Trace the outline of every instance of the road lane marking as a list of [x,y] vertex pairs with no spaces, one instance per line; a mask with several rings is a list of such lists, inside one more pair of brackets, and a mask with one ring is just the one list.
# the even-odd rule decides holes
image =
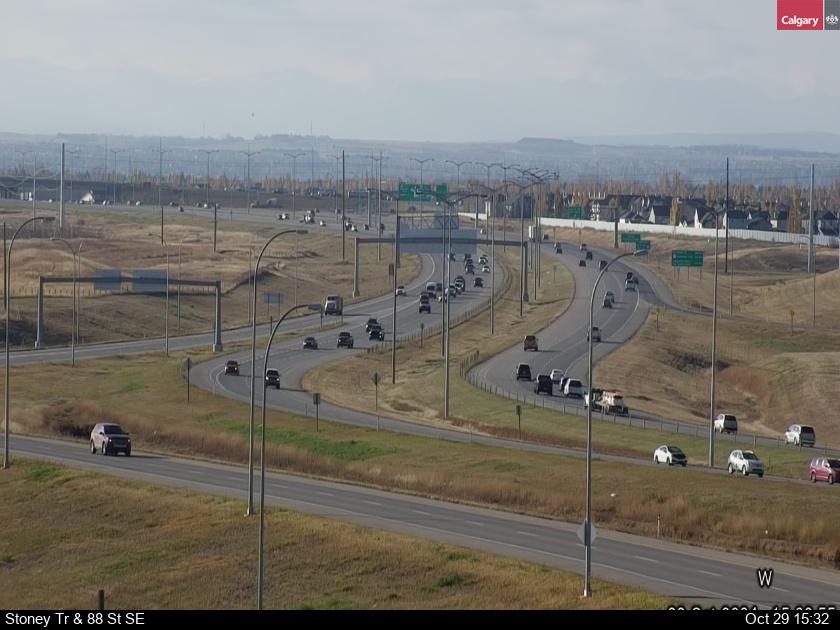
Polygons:
[[698,570],[699,573],[702,573],[710,576],[717,577],[722,577],[722,575],[718,573],[713,572],[704,570]]
[[521,530],[517,530],[516,533],[521,535],[533,537],[537,538],[541,536],[540,535],[532,532],[523,531]]
[[653,563],[659,563],[659,561],[655,559],[650,558],[636,555],[635,558]]
[[377,506],[381,506],[384,505],[380,502],[373,501],[369,500],[362,500],[362,502],[371,505]]
[[781,587],[771,586],[771,589],[786,593],[789,592],[791,592],[786,589],[780,588]]
[[485,525],[485,523],[475,521],[467,520],[466,523],[482,527],[486,526]]
[[423,510],[412,509],[411,511],[414,513],[424,516],[432,516],[432,514],[428,512],[422,511]]

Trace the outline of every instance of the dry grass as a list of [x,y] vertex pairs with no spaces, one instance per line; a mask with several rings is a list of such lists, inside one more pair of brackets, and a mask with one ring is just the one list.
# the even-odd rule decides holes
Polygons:
[[[258,287],[257,317],[261,322],[278,317],[283,310],[298,303],[322,302],[327,293],[340,293],[351,303],[389,292],[391,286],[387,263],[392,262],[391,247],[382,246],[383,262],[378,261],[377,247],[365,246],[360,251],[361,296],[351,299],[353,284],[353,237],[346,235],[346,262],[341,262],[341,234],[310,226],[310,234],[278,237],[263,257]],[[168,220],[165,232],[168,244],[170,278],[178,277],[179,248],[181,276],[188,279],[221,280],[223,293],[222,315],[224,328],[247,324],[250,310],[248,279],[249,260],[251,270],[265,240],[277,231],[300,226],[279,221],[276,226],[259,226],[219,221],[218,252],[212,251],[212,221],[186,216]],[[91,276],[98,269],[121,268],[125,273],[143,269],[166,271],[167,259],[155,224],[149,222],[116,216],[95,216],[82,219],[87,234],[80,255],[80,274]],[[80,341],[86,343],[163,336],[164,296],[95,294],[90,285],[80,287]],[[30,347],[34,341],[37,276],[73,276],[73,257],[64,243],[20,238],[15,242],[12,281],[12,345]],[[213,293],[184,288],[181,297],[180,320],[178,324],[177,289],[170,289],[169,335],[211,331],[214,314]],[[72,312],[72,285],[48,285],[45,313],[47,344],[69,344]],[[420,271],[418,256],[402,256],[401,281],[410,282]],[[262,297],[263,292],[284,293],[284,304],[268,307]]]
[[[585,462],[581,459],[448,442],[350,427],[322,421],[316,433],[313,418],[268,411],[267,462],[270,467],[435,497],[580,522],[583,512]],[[734,550],[759,551],[794,561],[808,558],[811,563],[832,565],[840,545],[840,533],[835,526],[840,510],[833,488],[792,485],[764,480],[708,476],[597,461],[594,466],[594,519],[603,527],[648,535],[656,532],[656,514],[663,514],[662,527],[666,538]],[[169,357],[114,358],[86,362],[71,370],[65,365],[20,366],[13,371],[12,431],[47,435],[84,436],[94,422],[104,419],[115,420],[131,430],[138,451],[155,450],[192,455],[236,463],[247,463],[248,405],[193,389],[190,405],[178,375],[183,355]],[[611,443],[646,444],[647,455],[665,438],[655,431],[608,432],[609,425],[597,425],[596,449],[601,450],[602,439]],[[522,422],[536,422],[538,411],[527,409]],[[543,421],[561,425],[569,420],[554,414]],[[688,444],[686,450],[693,459],[703,446]],[[768,462],[775,473],[776,459]],[[785,449],[793,457],[797,449]]]
[[[254,580],[256,521],[244,519],[238,501],[125,481],[49,465],[20,461],[0,478],[0,486],[7,507],[0,516],[0,526],[5,533],[0,560],[0,590],[5,609],[94,609],[97,590],[105,588],[108,609],[251,609],[257,600]],[[665,598],[599,581],[594,599],[580,599],[580,576],[477,552],[271,508],[266,515],[266,542],[265,607],[283,609],[477,609],[665,608],[670,602]]]

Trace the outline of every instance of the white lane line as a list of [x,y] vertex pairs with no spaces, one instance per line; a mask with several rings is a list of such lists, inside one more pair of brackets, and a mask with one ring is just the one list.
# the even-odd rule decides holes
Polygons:
[[466,523],[482,527],[486,526],[485,525],[485,523],[475,521],[467,520]]
[[384,505],[380,502],[373,501],[367,500],[362,500],[362,502],[371,505],[377,506],[381,506]]
[[517,530],[516,533],[521,535],[533,537],[537,538],[541,536],[532,532],[523,531],[521,530]]
[[635,558],[653,563],[659,563],[659,561],[655,559],[650,558],[636,555]]
[[713,572],[704,570],[698,570],[698,572],[704,574],[715,577],[722,577],[722,575],[718,573]]
[[317,494],[321,496],[331,497],[335,497],[336,495],[332,493],[321,491],[315,491],[315,494]]
[[424,516],[432,516],[432,514],[428,512],[422,511],[423,510],[412,509],[411,511],[414,513]]
[[771,586],[771,589],[786,593],[789,592],[791,592],[786,589],[780,588],[781,587]]

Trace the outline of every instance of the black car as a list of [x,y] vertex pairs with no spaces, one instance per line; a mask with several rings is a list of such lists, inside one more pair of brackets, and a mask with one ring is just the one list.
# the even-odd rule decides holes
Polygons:
[[579,262],[579,266],[581,267],[585,267],[586,265],[586,261],[583,259],[582,258]]
[[337,341],[337,348],[345,347],[353,349],[354,345],[354,341],[352,335],[348,332],[344,331],[339,333]]
[[316,338],[310,336],[305,338],[303,342],[303,349],[318,349],[318,343]]
[[516,381],[523,380],[531,381],[532,379],[530,365],[525,363],[521,363],[517,365],[516,372]]
[[544,393],[550,396],[554,395],[553,394],[553,383],[549,375],[541,374],[537,376],[534,387],[534,392],[537,394]]
[[385,341],[385,335],[384,331],[380,328],[375,328],[370,330],[369,336],[369,340],[380,341]]
[[563,253],[561,244],[557,243],[556,243],[554,247],[555,253]]
[[586,260],[592,260],[593,258],[592,252],[590,251],[586,251],[586,255],[585,256]]
[[381,327],[381,326],[376,318],[369,318],[366,323],[365,328],[365,332],[370,333],[371,329],[378,326]]
[[228,360],[225,365],[224,374],[239,375],[239,363],[234,360]]
[[599,269],[604,269],[607,265],[607,261],[605,260],[600,260],[599,263]]
[[465,269],[465,273],[467,274],[474,275],[475,273],[475,268],[472,266],[470,266]]
[[483,279],[480,277],[476,277],[473,282],[473,286],[476,287],[482,288],[484,286],[483,283]]
[[430,305],[427,300],[427,302],[419,304],[419,314],[427,313],[430,314],[431,312]]
[[274,369],[267,369],[265,375],[265,387],[274,387],[279,390],[280,388],[280,375],[278,370]]

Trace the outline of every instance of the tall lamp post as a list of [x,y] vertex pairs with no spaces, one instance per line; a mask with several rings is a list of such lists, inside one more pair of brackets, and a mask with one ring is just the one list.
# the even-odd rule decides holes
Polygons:
[[110,153],[112,153],[114,157],[113,180],[113,190],[112,205],[116,205],[116,198],[117,176],[117,154],[128,152],[128,149],[109,149]]
[[457,171],[457,178],[456,191],[460,191],[460,169],[463,165],[472,163],[470,161],[466,161],[458,162],[450,160],[445,160],[446,163],[450,163],[456,166]]
[[304,152],[298,152],[288,153],[289,152],[283,154],[292,158],[293,163],[292,176],[292,215],[293,220],[296,219],[296,160],[298,157],[302,157],[307,154]]
[[[434,161],[433,158],[420,159],[412,157],[410,160],[416,162],[420,165],[420,182],[421,190],[422,192],[423,180],[423,164],[427,162]],[[421,191],[420,208],[420,220],[422,225],[423,210],[424,206],[424,197]]]
[[623,253],[611,259],[599,273],[593,285],[589,309],[588,338],[588,391],[589,401],[587,405],[587,440],[586,463],[586,509],[584,525],[585,563],[585,574],[584,597],[592,597],[591,585],[592,507],[592,427],[593,355],[593,337],[592,332],[594,316],[594,304],[597,287],[602,277],[613,263],[622,258],[629,256],[639,256],[648,254],[648,250],[635,250],[637,251]]
[[339,169],[339,165],[342,160],[342,155],[333,155],[331,154],[326,157],[334,158],[336,162],[336,173],[334,182],[335,186],[334,197],[334,215],[338,215],[338,195]]
[[165,290],[164,326],[164,337],[165,341],[164,345],[165,355],[169,357],[169,346],[168,323],[169,291],[169,277],[170,261],[168,247],[167,243],[164,240],[163,247],[166,258]]
[[[198,151],[206,154],[206,169],[205,192],[206,190],[205,206],[209,207],[210,172],[210,155],[219,152],[219,150],[200,150]],[[214,254],[217,250],[217,204],[214,203],[213,212],[213,248]]]
[[253,514],[253,461],[254,431],[255,393],[256,351],[256,323],[257,291],[256,287],[259,266],[262,257],[269,245],[280,236],[293,233],[300,234],[306,234],[309,230],[301,229],[282,230],[270,237],[263,246],[257,258],[254,268],[254,274],[252,302],[253,310],[252,329],[251,367],[250,390],[249,433],[249,468],[248,491],[248,502],[246,516]]
[[[264,578],[264,534],[265,494],[265,462],[266,432],[266,392],[267,388],[263,377],[262,414],[260,464],[261,469],[260,476],[259,526],[258,541],[258,597],[257,606],[258,610],[262,610],[263,606]],[[288,315],[294,311],[305,308],[314,311],[321,312],[321,304],[306,304],[292,307],[286,311],[274,325],[270,334],[263,362],[263,376],[267,370],[267,364],[273,339],[280,325]],[[254,372],[255,364],[252,363],[252,372]]]
[[239,152],[247,156],[247,164],[246,187],[246,199],[247,213],[250,213],[250,202],[251,182],[250,173],[251,157],[262,152],[260,151],[250,151],[250,144],[249,146],[249,150],[247,151],[240,150]]
[[68,175],[70,192],[69,199],[70,203],[73,203],[73,165],[72,157],[81,153],[81,150],[76,149],[67,152],[71,157],[69,161]]
[[162,158],[165,153],[171,153],[172,149],[164,150],[162,148],[162,138],[159,141],[159,163],[158,186],[158,201],[160,209],[160,235],[161,245],[165,247],[164,234],[164,210],[162,202]]
[[715,211],[715,241],[713,295],[713,307],[712,330],[711,365],[710,402],[709,429],[709,451],[708,464],[710,468],[714,468],[714,431],[715,409],[716,367],[716,338],[717,316],[718,272],[718,258],[719,224],[720,214],[727,211],[725,207],[721,210]]
[[[73,258],[73,271],[72,298],[73,302],[71,328],[71,366],[75,366],[75,342],[77,326],[77,252],[73,248],[69,241],[64,238],[53,237],[49,240],[64,243],[70,251]],[[82,246],[82,242],[79,243],[79,255]]]
[[47,223],[55,221],[54,217],[36,216],[23,222],[14,233],[9,244],[4,265],[4,294],[6,314],[5,349],[5,395],[4,400],[5,410],[4,433],[4,458],[3,469],[7,469],[10,465],[10,356],[9,352],[10,338],[10,305],[11,271],[10,267],[12,248],[15,240],[23,227],[30,223],[41,221]]

